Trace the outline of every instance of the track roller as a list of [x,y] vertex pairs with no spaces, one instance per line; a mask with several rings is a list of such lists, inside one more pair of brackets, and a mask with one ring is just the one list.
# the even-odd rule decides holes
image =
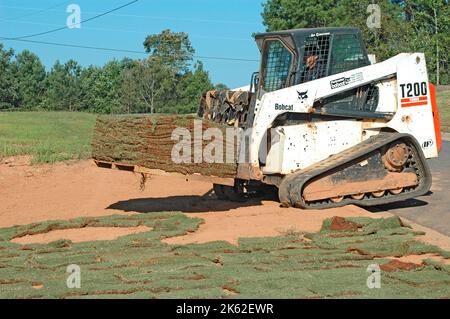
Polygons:
[[389,190],[390,193],[394,195],[398,195],[398,194],[402,193],[403,189],[404,188],[396,188],[398,189],[393,189]]
[[330,199],[333,203],[339,203],[343,201],[344,197],[345,196],[337,196],[339,197],[334,197]]
[[363,193],[359,194],[350,195],[352,196],[350,197],[356,200],[362,200],[364,198],[365,194]]
[[385,190],[381,190],[381,191],[372,192],[372,195],[376,198],[380,198],[384,196],[385,194]]

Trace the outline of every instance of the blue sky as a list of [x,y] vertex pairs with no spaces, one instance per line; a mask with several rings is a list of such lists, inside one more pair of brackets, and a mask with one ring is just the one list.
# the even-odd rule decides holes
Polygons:
[[[251,35],[255,32],[263,32],[261,13],[263,0],[140,0],[139,2],[103,17],[82,24],[81,29],[69,29],[30,38],[32,40],[121,49],[143,51],[142,44],[147,34],[158,33],[165,29],[179,32],[183,31],[188,33],[198,56],[226,57],[259,60],[259,52]],[[69,15],[66,11],[68,4],[78,4],[81,9],[81,19],[85,20],[93,16],[130,2],[130,0],[70,0],[66,1],[56,0],[0,0],[0,37],[18,37],[37,33],[64,26]],[[84,66],[92,64],[101,65],[114,58],[120,59],[126,56],[133,58],[143,58],[145,54],[110,52],[8,41],[3,41],[5,47],[20,51],[27,49],[37,54],[49,69],[57,59],[64,62],[72,57]],[[209,73],[214,83],[222,82],[232,87],[247,85],[250,80],[251,73],[258,70],[258,62],[224,61],[208,59],[201,59]]]

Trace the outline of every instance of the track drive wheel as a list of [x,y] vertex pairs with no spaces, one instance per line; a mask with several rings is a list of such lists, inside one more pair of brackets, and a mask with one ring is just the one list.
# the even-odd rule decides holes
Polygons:
[[391,144],[382,157],[382,161],[387,169],[392,172],[402,172],[403,168],[407,162],[410,155],[409,147],[405,143],[399,142],[395,142]]

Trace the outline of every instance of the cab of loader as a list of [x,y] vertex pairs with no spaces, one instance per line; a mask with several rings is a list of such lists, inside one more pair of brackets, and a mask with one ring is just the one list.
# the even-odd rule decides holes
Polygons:
[[[371,64],[362,39],[361,32],[356,28],[346,27],[344,28],[319,28],[290,30],[256,34],[255,39],[261,52],[260,71],[253,74],[249,91],[209,91],[203,94],[200,104],[198,115],[212,120],[216,122],[247,128],[252,127],[253,123],[255,103],[266,93],[319,79],[325,77],[366,66]],[[379,93],[375,82],[316,101],[312,107],[317,113],[322,114],[355,118],[390,118],[392,114],[377,112]],[[329,85],[342,85],[347,79],[343,78],[335,81]],[[298,92],[300,99],[308,98],[308,90],[304,92]],[[294,117],[299,115],[287,113],[283,117]]]
[[[265,93],[304,83],[350,70],[366,66],[371,64],[363,42],[360,29],[347,27],[345,28],[325,28],[299,29],[257,34],[255,38],[261,53],[261,64],[258,77],[252,84],[256,89],[256,97],[260,98]],[[378,88],[374,85],[367,85],[351,90],[317,102],[313,108],[321,109],[322,113],[354,117],[375,117],[386,116],[375,112],[378,102]],[[301,98],[306,97],[308,92],[298,92]]]
[[353,69],[369,65],[371,65],[358,28],[315,28],[313,29],[299,29],[257,34],[255,38],[261,53],[261,64],[259,85],[266,93],[321,78]]

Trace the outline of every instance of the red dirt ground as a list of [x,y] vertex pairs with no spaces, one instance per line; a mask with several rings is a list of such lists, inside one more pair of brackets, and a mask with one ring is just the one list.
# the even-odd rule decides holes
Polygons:
[[398,269],[405,270],[414,270],[421,267],[423,265],[420,265],[412,263],[399,261],[399,260],[394,259],[389,262],[380,266],[381,270],[390,272],[394,271]]
[[364,226],[350,221],[344,218],[339,216],[336,216],[332,218],[330,228],[332,230],[338,231],[345,230],[349,230],[361,228]]
[[[153,176],[148,180],[144,191],[140,191],[140,177],[129,172],[97,168],[92,161],[67,162],[50,165],[29,165],[28,157],[16,157],[0,161],[0,187],[1,191],[0,212],[0,227],[7,227],[19,224],[27,224],[39,221],[69,219],[77,217],[102,216],[117,214],[130,214],[169,211],[181,211],[192,217],[199,217],[205,220],[197,232],[180,237],[168,239],[166,242],[175,244],[198,243],[220,240],[224,240],[236,244],[239,237],[261,237],[276,236],[289,232],[312,232],[319,231],[324,219],[336,216],[344,217],[361,216],[376,218],[393,216],[388,213],[372,213],[355,206],[317,211],[313,210],[301,210],[293,208],[281,208],[278,202],[269,199],[265,200],[254,199],[247,203],[234,203],[218,200],[211,193],[211,183],[197,181],[188,181],[184,178],[167,176]],[[450,250],[450,238],[426,228],[427,236],[421,236],[423,240]]]
[[120,237],[132,234],[135,234],[143,232],[151,231],[151,228],[144,226],[138,226],[136,227],[90,227],[59,230],[54,230],[47,233],[32,235],[28,235],[10,240],[12,242],[24,245],[26,244],[41,243],[49,243],[57,240],[64,239],[69,240],[75,243],[90,241],[109,240],[114,240]]
[[450,259],[446,259],[443,257],[439,255],[431,253],[427,253],[429,254],[415,255],[408,255],[400,257],[383,257],[383,259],[389,259],[400,262],[409,264],[409,263],[417,265],[422,265],[425,260],[429,259],[434,260],[447,265],[450,265]]

